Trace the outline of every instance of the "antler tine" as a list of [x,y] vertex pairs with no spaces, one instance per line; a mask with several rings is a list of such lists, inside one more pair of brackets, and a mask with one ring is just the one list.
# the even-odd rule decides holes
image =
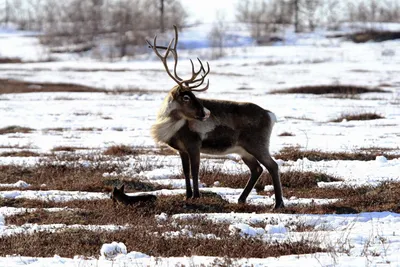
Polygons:
[[195,82],[197,77],[201,72],[203,68],[202,67],[196,72],[194,68],[194,64],[192,60],[190,59],[191,64],[192,68],[192,74],[191,78],[190,78],[186,80],[182,80],[180,83],[181,85],[185,84],[187,84],[183,86],[185,90],[186,89],[188,89],[191,87],[187,85]]
[[[147,39],[146,41],[148,44],[153,50],[158,57],[159,57],[163,64],[167,73],[174,81],[180,85],[180,80],[179,80],[170,73],[169,68],[167,63],[167,59],[170,52],[174,50],[171,50],[172,43],[173,43],[175,39],[171,39],[170,43],[169,43],[168,47],[164,48],[166,49],[164,56],[159,53],[157,49],[157,48],[161,48],[155,43],[157,42],[157,34],[154,38],[154,45],[152,45]],[[174,58],[175,60],[175,56],[174,54]],[[160,47],[162,48],[164,47]]]
[[[169,49],[174,58],[174,72],[175,78],[181,81],[183,80],[177,73],[178,55],[176,50],[178,42],[178,30],[176,25],[173,25],[175,33],[175,40],[174,45],[172,49]],[[157,49],[163,49],[167,50],[169,48],[165,46],[156,46]],[[149,45],[150,48],[154,47],[146,40]]]
[[206,76],[208,75],[210,71],[210,67],[208,61],[207,64],[207,71],[205,71],[204,67],[200,59],[198,59],[201,65],[201,69],[204,73],[201,78],[197,79],[194,80],[189,83],[199,83],[191,86],[188,85],[184,88],[187,90],[201,92],[207,90],[209,85],[209,81],[208,79],[207,84],[204,88],[200,89],[193,89],[202,85]]
[[175,61],[174,66],[174,73],[175,77],[181,81],[183,80],[183,79],[179,77],[176,71],[178,60],[178,55],[176,50],[178,42],[178,30],[176,25],[173,25],[175,34],[175,41],[174,46],[172,50],[172,53]]
[[[200,63],[201,67],[201,69],[204,73],[204,75],[202,75],[202,77],[198,79],[192,81],[192,83],[195,83],[201,81],[200,86],[203,82],[205,77],[209,74],[210,70],[209,64],[207,61],[207,70],[206,72],[201,61],[199,58],[197,58]],[[192,87],[195,88],[197,87]]]
[[[199,87],[204,83],[205,77],[209,74],[210,70],[209,64],[207,61],[207,72],[205,69],[203,64],[199,58],[196,59],[199,61],[200,67],[198,71],[195,71],[195,67],[193,62],[190,58],[192,73],[190,78],[185,80],[178,76],[177,72],[178,56],[177,49],[176,51],[178,40],[178,28],[174,24],[175,38],[172,39],[167,47],[163,46],[157,46],[157,35],[155,36],[152,44],[147,39],[146,41],[150,48],[152,49],[162,62],[167,73],[179,86],[182,90],[195,91],[199,91],[199,92],[207,90],[209,85],[209,81],[207,81],[207,85],[203,88],[194,90],[192,89]],[[168,65],[168,56],[170,52],[174,59],[174,64],[173,75],[170,71]],[[162,56],[158,49],[163,49],[167,51]],[[200,78],[196,78],[203,72]]]
[[205,87],[201,89],[192,89],[195,88],[201,85],[202,83],[199,84],[195,86],[190,87],[190,91],[201,92],[206,91],[209,87],[209,80],[207,80],[207,83]]

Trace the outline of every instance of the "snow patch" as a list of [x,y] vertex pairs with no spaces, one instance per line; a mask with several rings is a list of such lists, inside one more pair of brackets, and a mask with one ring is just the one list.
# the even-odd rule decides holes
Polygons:
[[102,245],[100,252],[102,258],[105,259],[111,260],[117,257],[118,255],[123,254],[127,254],[127,249],[124,243],[120,242],[114,242],[110,243],[107,243]]

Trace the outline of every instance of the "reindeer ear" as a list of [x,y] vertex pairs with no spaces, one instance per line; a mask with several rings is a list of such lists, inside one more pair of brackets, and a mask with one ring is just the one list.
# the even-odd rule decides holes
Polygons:
[[120,189],[123,193],[124,191],[124,183],[120,188],[119,191]]

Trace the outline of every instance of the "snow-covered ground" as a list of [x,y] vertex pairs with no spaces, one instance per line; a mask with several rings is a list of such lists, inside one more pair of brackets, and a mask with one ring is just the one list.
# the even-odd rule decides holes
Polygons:
[[[348,152],[371,147],[388,148],[399,154],[400,136],[400,41],[376,43],[356,44],[338,39],[314,38],[301,39],[289,46],[256,47],[246,46],[227,49],[225,58],[209,61],[211,68],[209,90],[198,97],[236,100],[253,102],[276,113],[278,120],[271,139],[271,151],[273,155],[286,146],[299,146],[303,149],[316,149],[328,152]],[[155,118],[156,112],[166,92],[174,85],[154,55],[148,54],[136,60],[110,63],[81,58],[52,62],[36,62],[17,64],[0,64],[0,77],[31,82],[72,83],[108,89],[141,89],[141,92],[125,94],[83,93],[54,93],[0,94],[0,128],[15,125],[33,128],[32,133],[0,134],[0,152],[24,150],[45,153],[58,146],[66,146],[90,148],[81,153],[103,150],[109,146],[122,144],[150,148],[156,147],[148,131]],[[215,222],[229,222],[232,230],[264,240],[292,241],[309,238],[325,247],[335,248],[336,253],[320,253],[309,255],[294,255],[275,258],[237,260],[237,265],[258,266],[287,266],[291,265],[326,266],[400,266],[400,216],[390,211],[352,215],[262,214],[204,214]],[[52,258],[36,258],[20,256],[0,257],[0,266],[132,266],[213,264],[215,257],[197,257],[157,258],[137,252],[132,252],[122,244],[114,243],[101,247],[97,259],[84,259],[78,256],[73,259],[62,258],[56,255]],[[347,185],[375,185],[383,181],[400,181],[400,158],[388,160],[382,156],[372,161],[328,161],[314,162],[307,159],[286,161],[276,158],[282,170],[318,171],[343,179],[343,183],[319,183],[320,187]],[[172,185],[173,189],[153,192],[162,195],[184,193],[183,179],[169,179],[180,172],[180,159],[176,156],[143,155],[128,161],[124,169],[125,175],[145,178],[155,182]],[[46,61],[49,57],[48,51],[40,45],[36,37],[13,33],[0,34],[0,57],[19,57],[26,61]],[[372,93],[349,98],[309,95],[287,95],[269,94],[273,90],[309,85],[329,85],[333,84],[354,85],[383,88],[390,93]],[[109,196],[103,193],[86,192],[18,190],[18,187],[30,187],[24,181],[0,185],[14,190],[0,191],[1,198],[26,198],[57,201],[67,201],[73,199],[103,199]],[[5,224],[4,217],[21,211],[3,206],[0,210],[0,237],[15,232],[31,232],[37,230],[61,228],[65,226],[47,226],[27,225],[18,228]],[[207,59],[211,53],[209,47],[192,50],[181,50],[179,71],[183,76],[191,74],[187,58],[201,57]],[[247,167],[235,160],[203,159],[201,164],[216,165],[227,173],[247,173]],[[343,114],[354,114],[374,111],[385,118],[380,120],[329,122]],[[230,202],[236,202],[242,190],[216,186],[202,190],[215,192]],[[0,164],[35,165],[41,158],[0,157]],[[332,199],[290,198],[285,200],[287,205],[312,203],[316,205],[336,201]],[[273,205],[274,197],[257,195],[254,190],[249,197],[249,202],[258,205]],[[287,221],[297,221],[313,227],[315,231],[302,233],[294,232],[287,225]],[[140,173],[133,171],[137,160],[154,166],[153,170]],[[103,228],[117,231],[119,226],[91,226],[93,230]],[[249,223],[265,223],[265,228],[255,229]],[[173,219],[190,218],[191,214],[176,214]],[[295,136],[278,136],[284,132],[290,132]],[[194,35],[187,32],[186,39],[192,39]],[[112,261],[106,255],[116,253]],[[93,127],[93,131],[81,130]],[[62,131],[50,130],[61,127]]]

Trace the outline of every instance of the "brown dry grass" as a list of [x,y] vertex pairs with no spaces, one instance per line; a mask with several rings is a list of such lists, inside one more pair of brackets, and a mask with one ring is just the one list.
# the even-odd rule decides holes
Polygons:
[[384,117],[376,113],[359,113],[357,114],[344,114],[335,119],[334,119],[329,122],[341,122],[344,120],[351,121],[358,120],[370,120],[383,119]]
[[124,145],[115,145],[107,148],[103,153],[105,155],[117,156],[119,157],[123,156],[136,155],[138,154],[136,150],[132,147]]
[[[71,92],[75,93],[88,92],[96,93],[117,94],[144,94],[165,92],[167,91],[155,90],[146,90],[137,88],[119,89],[109,90],[87,86],[75,84],[61,83],[43,83],[29,82],[17,80],[7,79],[0,79],[0,94],[9,94],[32,93],[39,92],[43,93],[56,92]],[[56,98],[59,100],[70,100],[70,98]],[[92,69],[87,71],[93,71]]]
[[107,92],[104,90],[95,88],[81,85],[61,83],[38,83],[21,81],[6,79],[0,79],[0,94],[30,93],[35,92]]
[[18,63],[22,63],[22,60],[19,58],[0,58],[0,64]]
[[[23,200],[2,200],[2,204],[7,206],[20,207],[22,206],[40,208],[37,212],[28,212],[7,217],[5,221],[9,224],[14,224],[21,225],[27,222],[42,224],[63,223],[71,225],[79,223],[84,225],[91,224],[112,224],[123,225],[127,223],[131,223],[139,218],[146,218],[151,221],[155,215],[164,212],[170,215],[184,213],[193,213],[197,214],[210,213],[251,212],[261,213],[270,212],[270,207],[245,204],[233,204],[224,200],[218,195],[211,193],[203,192],[202,198],[193,200],[185,200],[184,195],[164,196],[159,196],[155,203],[150,202],[143,204],[125,206],[121,204],[115,204],[111,199],[97,200],[77,200],[59,203],[51,201],[50,202]],[[48,212],[40,209],[49,207],[66,207],[76,209],[72,211]]]
[[21,150],[17,151],[10,151],[2,152],[0,153],[0,157],[37,157],[42,155],[40,154],[32,151],[26,150]]
[[[201,182],[205,183],[207,187],[213,186],[215,182],[218,182],[220,187],[239,188],[244,188],[248,181],[250,177],[250,171],[245,173],[235,174],[229,174],[222,172],[216,168],[212,169],[202,168],[199,175]],[[281,173],[281,182],[284,187],[293,188],[316,187],[318,182],[328,182],[341,181],[341,179],[317,172],[309,172],[290,171]],[[266,185],[272,185],[272,179],[268,172],[269,171],[264,170],[255,187],[257,192],[262,191]]]
[[[0,183],[14,183],[21,180],[31,184],[30,190],[74,190],[96,192],[107,192],[111,191],[112,187],[125,183],[127,188],[133,191],[151,191],[160,189],[169,188],[168,186],[160,186],[151,184],[147,182],[119,175],[111,178],[103,177],[103,173],[120,172],[120,167],[118,164],[100,163],[91,167],[86,167],[76,164],[68,164],[62,165],[49,162],[45,162],[41,164],[33,167],[28,167],[13,165],[6,165],[0,166]],[[41,186],[45,183],[45,187]]]
[[[114,232],[96,231],[96,232],[79,229],[53,233],[45,232],[41,232],[28,235],[19,234],[6,237],[0,237],[0,251],[1,256],[16,254],[21,255],[40,257],[51,257],[56,254],[62,257],[72,257],[76,255],[93,256],[97,256],[99,252],[99,248],[105,243],[110,243],[116,240],[125,244],[131,251],[139,251],[157,257],[188,256],[196,255],[228,257],[232,258],[255,257],[261,258],[268,257],[276,257],[284,255],[324,252],[324,250],[306,242],[279,243],[275,242],[268,244],[256,239],[248,239],[242,238],[237,235],[228,236],[220,239],[211,239],[193,238],[182,236],[179,238],[168,238],[154,233],[163,230],[147,223],[140,222],[134,227],[124,230]],[[139,226],[146,225],[146,228]]]
[[102,130],[101,128],[89,127],[83,127],[81,128],[76,129],[79,131],[102,131]]
[[[139,206],[131,206],[115,205],[111,199],[86,201],[81,199],[67,202],[58,202],[21,199],[0,199],[1,206],[34,208],[65,207],[77,209],[80,211],[52,213],[45,216],[41,210],[35,213],[25,213],[5,218],[8,223],[22,224],[28,221],[39,223],[61,223],[74,224],[85,219],[85,224],[124,224],[131,221],[137,217],[147,217],[151,218],[156,214],[164,212],[170,215],[185,213],[229,213],[233,212],[256,213],[265,213],[272,212],[271,207],[257,205],[229,203],[217,195],[212,193],[202,192],[202,198],[193,200],[185,200],[184,195],[164,196],[158,196],[156,203]],[[354,187],[344,186],[337,188],[320,188],[313,186],[308,187],[296,185],[283,186],[284,196],[289,198],[294,196],[300,198],[317,198],[340,199],[336,202],[328,205],[299,205],[289,207],[275,211],[281,213],[307,213],[316,214],[351,213],[381,211],[387,211],[400,212],[400,182],[387,182],[375,187],[370,186]],[[261,195],[268,195],[274,192],[265,192]],[[115,211],[121,212],[116,216]]]
[[368,88],[359,86],[347,85],[320,85],[318,86],[305,86],[299,87],[273,91],[272,93],[277,94],[313,94],[317,95],[328,94],[333,94],[350,95],[375,92],[384,93],[389,92],[378,88]]
[[369,186],[355,187],[346,186],[338,188],[326,188],[304,189],[299,191],[289,190],[284,190],[284,196],[289,197],[292,195],[296,195],[296,197],[321,198],[339,198],[339,201],[326,205],[312,205],[287,207],[281,212],[288,213],[302,213],[325,214],[333,214],[331,213],[341,214],[367,212],[390,211],[398,213],[400,210],[400,182],[386,182],[376,187]]
[[125,145],[115,145],[107,148],[103,153],[105,155],[121,157],[121,156],[140,155],[160,155],[164,156],[177,155],[176,151],[166,146],[162,146],[158,148],[154,149],[155,148],[139,147],[133,147]]
[[365,148],[361,150],[357,151],[349,152],[324,152],[320,150],[301,150],[300,147],[294,146],[296,147],[286,147],[282,149],[276,154],[274,156],[275,158],[280,159],[287,161],[290,160],[295,161],[298,159],[306,158],[312,161],[333,160],[357,160],[366,161],[375,160],[377,156],[384,156],[389,159],[392,159],[400,157],[400,155],[392,154],[388,154],[386,149],[373,148],[371,149]]
[[[75,201],[63,203],[51,203],[43,204],[39,202],[16,200],[20,202],[13,204],[28,206],[53,206],[74,208],[78,210],[51,213],[41,210],[31,213],[24,213],[6,218],[6,223],[20,225],[28,222],[42,224],[56,223],[75,224],[111,224],[124,225],[129,221],[130,228],[114,232],[99,231],[95,232],[80,229],[51,233],[46,232],[29,235],[16,235],[0,238],[0,249],[2,256],[6,254],[18,254],[30,256],[51,256],[57,253],[62,256],[71,257],[77,254],[88,256],[97,255],[99,249],[103,243],[108,243],[117,240],[126,244],[129,249],[143,252],[155,256],[169,256],[198,255],[240,257],[255,257],[278,256],[302,253],[312,253],[320,250],[315,246],[306,243],[266,244],[258,240],[242,238],[235,235],[230,235],[226,224],[214,224],[201,217],[188,221],[175,224],[167,223],[159,225],[154,219],[154,215],[164,211],[170,214],[182,213],[227,212],[268,212],[267,208],[249,205],[230,204],[220,198],[210,195],[197,200],[183,201],[184,196],[161,196],[153,205],[141,206],[132,206],[114,205],[111,200]],[[326,189],[326,192],[334,192],[335,197],[342,197],[340,201],[329,205],[293,206],[277,211],[285,213],[311,213],[315,214],[338,213],[353,213],[369,211],[400,211],[400,183],[384,183],[377,187],[364,187],[356,188],[344,187],[340,189]],[[186,226],[194,233],[214,234],[221,239],[193,239],[183,236],[171,239],[167,239],[160,234],[148,234],[152,233],[161,233],[167,231],[179,231],[180,226]],[[296,231],[310,231],[309,226],[303,229],[300,225]]]
[[282,133],[277,136],[283,137],[294,136],[295,136],[295,134],[288,132],[282,132]]
[[56,146],[58,147],[54,147],[50,150],[53,152],[65,151],[66,152],[74,152],[78,150],[87,150],[91,148],[84,147],[80,147],[66,146]]
[[13,125],[12,126],[8,126],[6,127],[0,128],[0,135],[7,134],[24,133],[29,133],[35,130],[36,129],[28,128],[30,127],[25,127]]
[[61,132],[66,131],[71,129],[67,128],[57,127],[55,128],[47,128],[43,129],[44,132],[48,132],[52,131],[57,132]]
[[366,31],[354,33],[349,36],[350,40],[351,40],[356,43],[362,43],[370,41],[380,42],[390,40],[400,39],[400,32],[392,31],[383,31],[369,30],[367,31]]

